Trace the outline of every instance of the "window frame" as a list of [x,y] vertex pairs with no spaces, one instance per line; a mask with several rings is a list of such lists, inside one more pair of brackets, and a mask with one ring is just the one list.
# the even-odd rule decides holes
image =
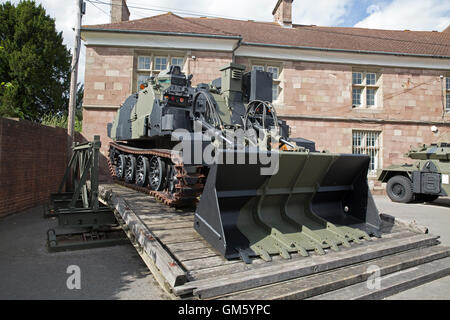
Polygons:
[[183,57],[175,56],[171,56],[170,58],[170,62],[169,66],[173,65],[177,65],[179,64],[173,64],[173,59],[179,59],[181,60],[181,64],[179,65],[181,68],[185,67],[184,66],[185,59]]
[[[362,90],[363,89],[359,88],[352,87],[352,105],[354,108],[358,108],[362,107],[362,103],[363,99]],[[359,95],[358,99],[355,99],[355,90],[359,90]],[[359,104],[355,103],[354,104],[355,100],[359,100]]]
[[[184,71],[187,58],[187,51],[178,51],[174,52],[157,50],[152,51],[148,50],[135,49],[134,54],[134,66],[132,72],[132,87],[135,91],[139,91],[139,77],[144,76],[151,77],[152,75],[156,75],[165,69],[159,70],[155,70],[155,58],[163,58],[167,59],[167,66],[172,65],[172,59],[181,59],[182,61],[181,69]],[[141,57],[146,57],[150,58],[150,69],[145,69],[139,68],[139,61]]]
[[[153,61],[154,64],[152,69],[154,69],[151,71],[156,71],[160,72],[166,70],[169,65],[169,56],[161,56],[157,55],[159,56],[154,56]],[[167,66],[165,68],[157,69],[156,70],[156,66],[157,64],[156,59],[165,59],[166,61],[165,65]]]
[[[365,69],[359,68],[355,68],[352,70],[351,95],[351,101],[352,109],[382,109],[382,73],[378,70],[374,70],[369,68]],[[354,94],[353,89],[361,89],[360,98],[360,104],[358,105],[353,103],[354,101]],[[368,103],[369,98],[368,94],[368,90],[374,90],[374,95],[373,104]],[[354,83],[355,74],[360,74],[361,82],[359,83]],[[369,81],[368,75],[375,75],[375,82]]]
[[[150,55],[151,56],[143,55],[138,55],[137,64],[137,71],[151,71],[152,69],[152,56]],[[149,68],[147,69],[143,68],[139,68],[140,58],[148,58],[149,60]]]
[[[370,130],[352,129],[351,145],[352,147],[352,154],[362,154],[369,155],[371,158],[369,164],[368,176],[376,176],[377,170],[383,168],[382,145],[382,131],[378,130]],[[373,146],[367,143],[368,135],[377,135]],[[356,146],[354,143],[355,139],[355,134],[359,134],[360,144]],[[362,152],[355,153],[355,149],[358,149]],[[375,168],[371,169],[372,162],[374,167]]]

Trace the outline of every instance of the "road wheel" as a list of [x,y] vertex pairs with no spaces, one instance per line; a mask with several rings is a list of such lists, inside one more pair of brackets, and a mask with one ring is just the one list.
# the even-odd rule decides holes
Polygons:
[[149,164],[149,184],[152,190],[159,191],[163,189],[164,185],[164,181],[166,177],[166,169],[164,161],[159,157],[155,156],[153,156],[150,161]]
[[136,166],[136,179],[135,183],[139,186],[142,187],[146,185],[148,181],[148,175],[149,161],[147,157],[143,156],[139,156],[137,159]]
[[117,159],[116,168],[116,174],[117,178],[122,179],[124,178],[125,166],[126,160],[126,156],[122,154],[120,154]]
[[413,195],[412,181],[407,177],[398,175],[389,179],[387,186],[387,193],[390,199],[395,202],[408,203],[413,199]]
[[126,155],[125,174],[125,181],[128,183],[133,183],[135,178],[136,160],[135,156],[129,155],[127,157]]
[[168,190],[169,194],[173,194],[177,192],[176,186],[178,185],[179,181],[176,175],[176,169],[174,165],[172,165],[168,167],[170,171],[168,175]]

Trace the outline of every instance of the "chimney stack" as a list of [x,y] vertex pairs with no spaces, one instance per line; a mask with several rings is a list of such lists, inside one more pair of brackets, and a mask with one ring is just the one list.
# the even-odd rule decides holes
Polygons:
[[278,0],[272,12],[274,19],[274,21],[280,24],[281,26],[286,27],[292,27],[292,4],[293,0]]
[[111,23],[115,23],[129,20],[130,13],[126,3],[126,0],[111,0]]

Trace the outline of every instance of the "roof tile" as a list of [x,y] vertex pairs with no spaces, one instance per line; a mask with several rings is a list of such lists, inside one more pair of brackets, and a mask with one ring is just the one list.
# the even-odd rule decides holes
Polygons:
[[183,18],[172,13],[168,13],[147,18],[116,23],[90,26],[83,26],[83,28],[117,30],[173,32],[214,35],[241,36],[244,43],[268,44],[274,45],[319,48],[328,49],[358,51],[383,52],[407,54],[443,56],[450,56],[450,32],[406,31],[370,29],[346,27],[326,27],[302,25],[295,25],[291,28],[285,28],[274,22],[262,22],[226,19],[222,18]]

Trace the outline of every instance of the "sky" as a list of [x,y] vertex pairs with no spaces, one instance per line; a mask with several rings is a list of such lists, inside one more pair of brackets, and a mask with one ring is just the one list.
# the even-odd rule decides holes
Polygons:
[[[311,24],[323,26],[334,26],[402,30],[443,31],[450,23],[450,0],[306,0],[293,0],[293,24]],[[273,21],[272,11],[277,0],[154,0],[127,0],[130,11],[130,19],[137,19],[160,14],[169,11],[182,16],[199,16],[203,15],[230,18],[261,21]],[[76,0],[34,0],[38,3],[42,4],[50,16],[55,19],[57,30],[63,32],[64,42],[69,49],[73,48],[74,41],[75,11]],[[83,17],[83,25],[110,23],[110,0],[86,0],[86,13]],[[79,82],[84,83],[85,48],[82,44],[79,67]],[[12,3],[18,3],[20,0],[8,0]],[[0,0],[0,4],[6,2],[7,0]]]

